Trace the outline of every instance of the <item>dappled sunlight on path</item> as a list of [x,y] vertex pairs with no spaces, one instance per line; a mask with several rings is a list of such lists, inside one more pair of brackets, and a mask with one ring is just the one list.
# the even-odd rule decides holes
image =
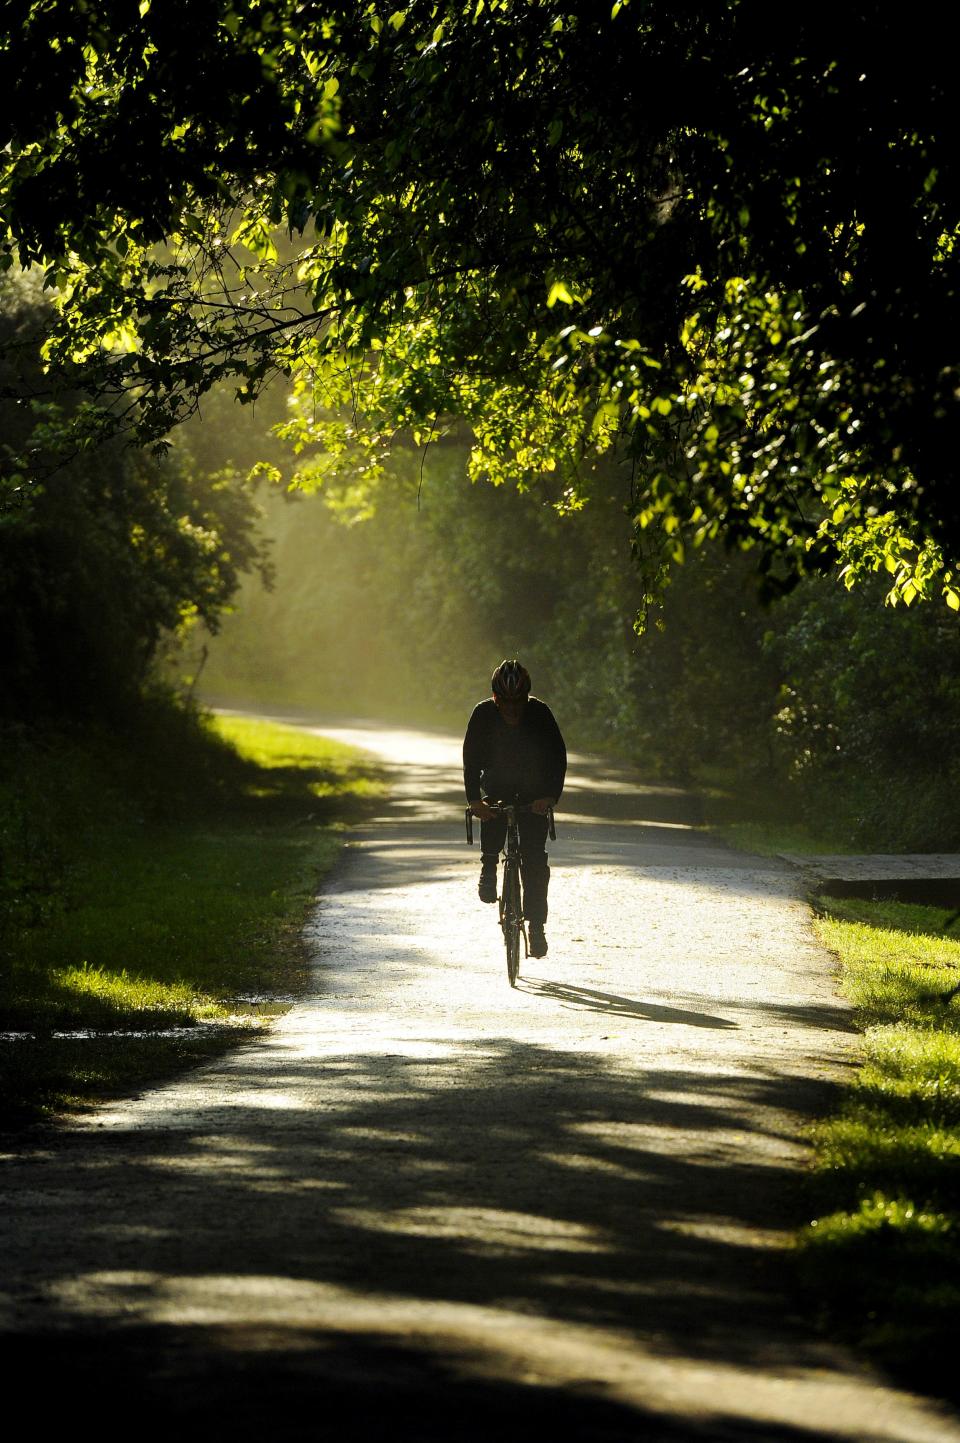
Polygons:
[[[22,1364],[39,1349],[71,1378],[71,1406],[93,1389],[83,1370],[98,1339],[109,1338],[113,1369],[132,1378],[156,1415],[195,1427],[228,1419],[227,1438],[299,1437],[299,1410],[332,1418],[342,1440],[577,1438],[585,1440],[960,1440],[960,1432],[933,1408],[885,1388],[793,1318],[784,1275],[790,1230],[803,1216],[804,1127],[846,1065],[850,1015],[832,995],[830,962],[815,943],[788,870],[708,844],[680,818],[652,838],[628,818],[628,781],[617,782],[617,821],[605,825],[559,814],[547,959],[522,963],[519,987],[508,988],[494,910],[475,899],[476,852],[464,846],[452,740],[430,765],[432,739],[425,740],[385,816],[357,833],[308,930],[317,963],[316,990],[261,1039],[171,1085],[102,1109],[80,1124],[7,1157],[6,1239],[17,1250],[6,1268],[2,1323]],[[412,737],[389,734],[402,755]]]

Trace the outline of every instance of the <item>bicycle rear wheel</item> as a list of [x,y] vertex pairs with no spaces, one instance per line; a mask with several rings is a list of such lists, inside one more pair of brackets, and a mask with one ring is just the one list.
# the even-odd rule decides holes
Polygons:
[[518,870],[513,866],[507,865],[504,869],[502,893],[501,923],[503,931],[506,954],[508,982],[514,987],[519,973],[520,949],[522,929],[521,897]]

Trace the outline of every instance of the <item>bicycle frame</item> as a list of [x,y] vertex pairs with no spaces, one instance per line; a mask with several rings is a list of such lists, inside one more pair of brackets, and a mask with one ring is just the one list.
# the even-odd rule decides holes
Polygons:
[[[518,818],[519,812],[532,810],[531,804],[487,801],[488,806],[505,817],[507,824],[506,837],[501,855],[502,867],[502,878],[499,902],[499,916],[506,951],[508,979],[511,986],[515,986],[519,971],[519,952],[521,935],[523,939],[525,957],[529,957],[529,944],[521,903],[520,848]],[[464,810],[468,845],[473,845],[473,815],[469,806]],[[552,806],[547,812],[550,839],[556,838]]]
[[502,856],[502,883],[499,903],[500,923],[503,933],[506,952],[508,980],[511,986],[515,986],[519,974],[520,952],[520,940],[522,936],[525,958],[529,956],[529,944],[522,911],[522,900],[520,862],[521,857],[517,816],[518,808],[511,803],[501,807],[507,821],[507,829]]

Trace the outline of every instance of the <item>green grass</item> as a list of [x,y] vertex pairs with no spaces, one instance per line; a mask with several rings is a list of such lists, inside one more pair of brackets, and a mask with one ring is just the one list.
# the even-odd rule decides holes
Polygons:
[[[960,1305],[960,918],[945,909],[888,901],[824,897],[817,900],[819,936],[839,958],[841,989],[854,1006],[863,1035],[859,1064],[834,1113],[814,1130],[815,1158],[809,1202],[812,1221],[799,1237],[798,1269],[810,1305],[827,1331],[873,1356],[904,1385],[960,1401],[953,1345]],[[718,785],[705,799],[711,828],[734,846],[762,855],[843,853],[864,850],[826,816],[816,830],[784,817],[783,798],[741,795]]]
[[837,855],[850,852],[852,848],[839,837],[815,833],[798,823],[769,823],[745,820],[729,820],[711,824],[711,829],[737,849],[763,856],[772,856],[784,854],[807,855]]
[[706,824],[717,835],[734,847],[759,855],[798,854],[841,854],[856,850],[842,828],[826,817],[814,828],[798,816],[798,797],[771,779],[759,780],[723,772],[714,768],[706,770],[698,791],[702,799]]
[[[10,738],[0,786],[0,1032],[26,1034],[0,1039],[1,1120],[9,1124],[130,1088],[211,1055],[262,1023],[248,999],[295,996],[303,987],[307,965],[300,930],[320,880],[338,855],[345,823],[365,813],[383,788],[377,772],[356,751],[290,727],[232,718],[200,722],[169,707],[146,713],[120,740],[99,735]],[[86,1030],[97,1036],[56,1036]]]
[[816,1218],[800,1237],[801,1273],[829,1328],[874,1354],[905,1383],[956,1399],[960,1394],[956,1378],[954,1339],[960,1299],[960,992],[960,940],[950,934],[955,917],[938,909],[893,903],[822,899],[821,937],[840,959],[842,988],[854,1004],[863,1029],[862,1064],[834,1115],[817,1126],[813,1197]]

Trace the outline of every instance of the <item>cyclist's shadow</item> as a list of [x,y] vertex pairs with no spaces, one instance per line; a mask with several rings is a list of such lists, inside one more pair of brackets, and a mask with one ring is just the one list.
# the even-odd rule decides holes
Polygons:
[[560,1001],[564,1006],[616,1016],[627,1016],[649,1021],[675,1023],[717,1029],[731,1029],[739,1026],[736,1022],[710,1014],[663,1006],[582,987],[553,982],[522,975],[517,982],[518,990]]

